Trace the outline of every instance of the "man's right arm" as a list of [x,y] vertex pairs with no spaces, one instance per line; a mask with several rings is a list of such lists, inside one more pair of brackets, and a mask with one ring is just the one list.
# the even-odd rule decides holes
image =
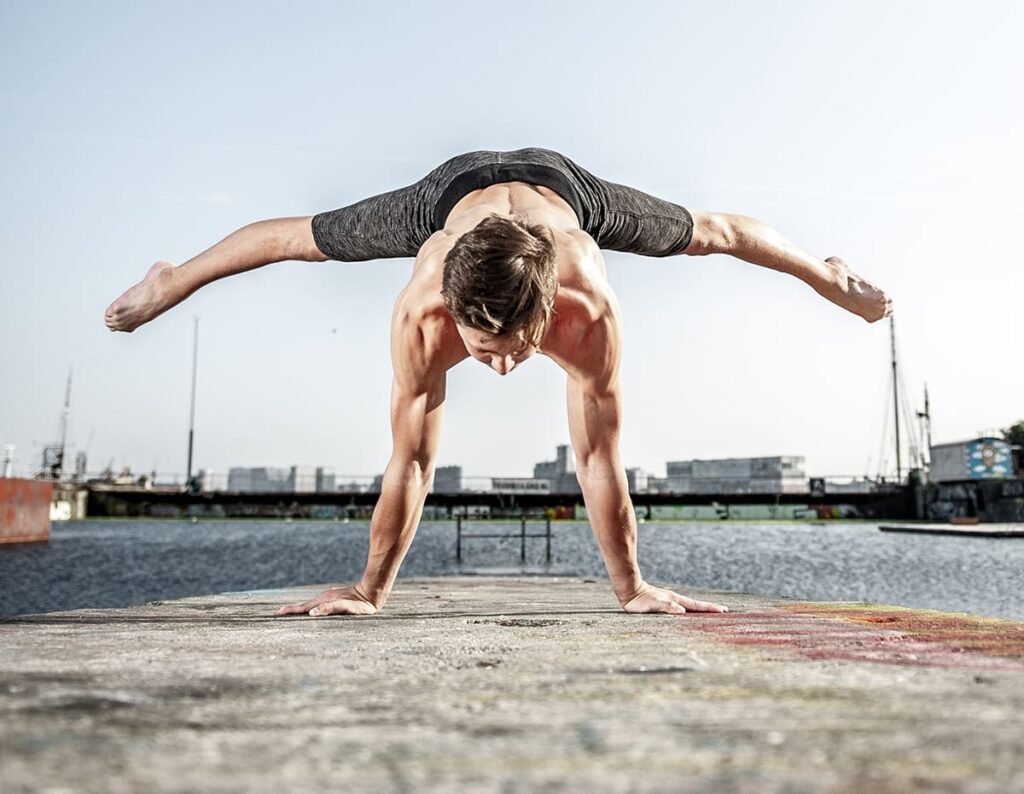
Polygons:
[[424,389],[409,390],[396,378],[393,388],[392,407],[393,453],[384,475],[381,493],[372,518],[369,553],[366,568],[357,589],[380,610],[389,596],[402,561],[413,539],[433,477],[445,395],[445,377],[444,373]]
[[391,416],[393,436],[393,452],[383,478],[381,494],[373,514],[371,526],[369,555],[363,576],[357,584],[329,589],[310,601],[282,608],[278,614],[309,614],[316,616],[339,614],[373,614],[381,609],[389,596],[402,561],[413,539],[432,480],[441,428],[446,379],[444,371],[429,378],[406,378],[397,369],[392,394]]

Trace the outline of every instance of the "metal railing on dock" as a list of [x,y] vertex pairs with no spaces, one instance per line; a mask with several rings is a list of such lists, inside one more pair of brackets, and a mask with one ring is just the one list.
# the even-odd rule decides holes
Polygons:
[[527,523],[529,519],[525,516],[520,517],[520,531],[516,533],[464,533],[462,527],[464,516],[457,514],[456,519],[457,538],[456,543],[456,560],[462,562],[462,545],[464,539],[475,539],[486,538],[503,539],[520,538],[520,554],[522,563],[526,561],[526,538],[546,538],[545,556],[546,563],[551,561],[551,521],[550,517],[544,519],[545,523],[545,533],[527,533]]

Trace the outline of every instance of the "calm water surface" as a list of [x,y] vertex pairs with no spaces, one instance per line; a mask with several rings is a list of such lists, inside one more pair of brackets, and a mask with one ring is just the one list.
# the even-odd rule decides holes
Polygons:
[[[678,585],[820,600],[868,601],[1024,619],[1024,539],[969,538],[881,533],[873,524],[745,523],[648,523],[640,526],[640,563],[646,579]],[[95,521],[55,523],[49,544],[0,548],[0,617],[37,612],[93,607],[115,607],[193,595],[309,584],[350,582],[361,574],[367,551],[368,522],[198,521]],[[401,572],[401,577],[519,570],[519,540],[467,540],[461,565],[455,562],[455,531],[453,522],[423,522]],[[557,522],[553,524],[552,563],[543,563],[544,540],[527,540],[529,571],[603,577],[604,567],[587,523]],[[518,531],[518,523],[501,524],[487,523],[487,531]],[[617,605],[609,588],[609,606]]]

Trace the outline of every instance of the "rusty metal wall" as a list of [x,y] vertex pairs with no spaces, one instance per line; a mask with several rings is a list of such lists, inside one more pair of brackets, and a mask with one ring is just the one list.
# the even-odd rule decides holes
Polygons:
[[0,478],[0,544],[8,543],[48,541],[50,533],[50,508],[53,497],[53,482],[39,480],[11,479]]

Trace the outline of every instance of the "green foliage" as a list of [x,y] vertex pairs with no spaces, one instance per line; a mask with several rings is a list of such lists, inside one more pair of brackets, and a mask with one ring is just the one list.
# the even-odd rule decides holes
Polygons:
[[1013,445],[1020,445],[1024,448],[1024,420],[1022,420],[1002,430],[1004,439]]
[[1020,476],[1024,477],[1024,419],[1017,422],[1009,427],[1002,430],[1004,439],[1010,443],[1012,447],[1018,447],[1018,449],[1014,449],[1012,453],[1016,464],[1017,471]]

